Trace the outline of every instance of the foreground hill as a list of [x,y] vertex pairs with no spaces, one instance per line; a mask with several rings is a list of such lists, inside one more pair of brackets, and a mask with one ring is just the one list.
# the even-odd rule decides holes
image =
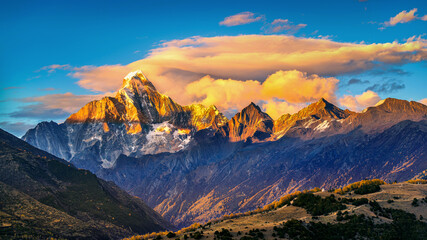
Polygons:
[[35,239],[48,237],[86,239],[116,239],[134,234],[167,229],[173,227],[147,206],[139,199],[131,196],[112,183],[101,180],[87,170],[80,170],[66,162],[34,147],[0,129],[0,239],[14,238],[18,239],[25,238]]
[[285,114],[277,120],[273,119],[254,103],[250,104],[228,121],[214,106],[206,107],[199,105],[182,106],[156,91],[154,85],[139,71],[127,75],[115,97],[109,97],[89,103],[67,119],[66,123],[43,122],[27,132],[23,139],[32,145],[64,158],[80,168],[88,169],[104,179],[113,181],[131,194],[139,197],[163,216],[177,226],[187,226],[197,221],[204,222],[228,213],[247,211],[275,200],[286,194],[302,189],[317,187],[336,187],[367,178],[379,178],[389,181],[403,181],[411,179],[427,169],[427,106],[417,102],[388,98],[359,113],[343,110],[322,98],[294,114]]
[[[388,239],[427,239],[427,184],[418,184],[402,183],[382,185],[375,189],[382,181],[372,181],[372,182],[344,193],[339,191],[323,192],[319,190],[304,191],[283,197],[280,201],[274,202],[260,209],[242,214],[233,214],[220,219],[212,221],[202,225],[196,224],[191,227],[174,233],[168,236],[177,235],[170,239],[185,239],[184,234],[191,239],[240,239],[244,240],[259,239]],[[159,236],[168,239],[167,232],[149,234],[142,236],[135,236],[130,239],[153,239]],[[359,185],[357,183],[349,186]]]

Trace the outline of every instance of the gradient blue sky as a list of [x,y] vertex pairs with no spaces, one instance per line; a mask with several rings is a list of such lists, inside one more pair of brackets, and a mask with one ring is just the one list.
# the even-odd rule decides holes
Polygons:
[[[73,67],[114,65],[119,64],[123,66],[146,57],[150,54],[150,50],[158,48],[162,43],[177,39],[185,39],[195,36],[205,37],[250,35],[290,35],[302,38],[326,38],[339,43],[362,43],[366,44],[399,42],[404,43],[413,36],[425,43],[427,22],[420,18],[427,14],[427,1],[378,1],[373,0],[363,1],[351,0],[343,1],[166,1],[84,1],[1,1],[0,16],[0,27],[2,36],[0,40],[1,57],[0,62],[0,127],[19,136],[39,122],[50,120],[61,122],[76,108],[81,107],[82,102],[66,103],[53,107],[35,98],[55,94],[59,96],[68,93],[85,96],[97,94],[102,95],[106,92],[82,87],[77,82],[81,79],[71,76],[72,69],[55,70],[45,67],[57,64]],[[380,98],[393,97],[417,101],[427,98],[427,71],[424,52],[418,61],[402,61],[396,64],[382,64],[379,68],[332,75],[339,80],[336,93],[337,98],[347,95],[355,96],[369,89],[377,93]],[[236,26],[219,25],[225,18],[243,12],[251,12],[262,20]],[[298,24],[307,24],[302,29],[291,31],[272,32],[268,30],[275,19],[287,19],[293,27]],[[407,22],[389,26],[382,24],[403,11],[408,12],[417,7],[417,18]],[[359,79],[360,83],[348,84],[350,79]],[[62,101],[72,101],[74,98],[66,99]],[[318,74],[322,77],[330,76]]]

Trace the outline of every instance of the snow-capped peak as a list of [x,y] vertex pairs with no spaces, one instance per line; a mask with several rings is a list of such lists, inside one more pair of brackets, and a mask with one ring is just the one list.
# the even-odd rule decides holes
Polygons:
[[143,74],[141,70],[138,70],[128,73],[124,79],[125,80],[129,81],[130,80],[135,77],[141,78],[141,77],[146,80],[147,80],[147,79],[144,74]]
[[127,93],[126,94],[126,95],[131,96],[137,93],[141,96],[145,93],[148,92],[157,92],[156,88],[154,86],[145,76],[140,69],[136,71],[131,72],[123,79],[123,84],[120,90],[119,89],[119,94]]

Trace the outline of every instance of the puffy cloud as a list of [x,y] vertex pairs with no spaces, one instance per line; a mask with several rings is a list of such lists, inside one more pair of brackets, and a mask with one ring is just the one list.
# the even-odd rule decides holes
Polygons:
[[[324,78],[319,76],[335,76],[350,73],[384,68],[390,66],[400,65],[410,62],[417,62],[427,59],[427,42],[420,38],[410,38],[407,42],[401,43],[396,42],[371,44],[359,43],[342,43],[327,39],[301,38],[283,35],[243,35],[239,36],[197,37],[169,41],[152,50],[146,58],[131,63],[127,65],[84,66],[79,68],[72,67],[69,74],[78,79],[78,83],[81,87],[97,92],[108,92],[115,91],[121,86],[123,77],[130,71],[141,69],[160,92],[166,94],[181,104],[190,104],[196,102],[201,102],[207,105],[216,104],[224,111],[230,108],[239,109],[253,101],[269,101],[274,98],[285,100],[290,104],[316,100],[321,97],[329,99],[335,99],[335,88],[338,81],[334,78]],[[241,89],[247,88],[246,92]]]
[[185,96],[185,86],[191,82],[198,81],[201,77],[209,75],[214,78],[244,80],[250,79],[262,81],[269,75],[279,70],[296,70],[310,74],[315,74],[332,76],[355,72],[360,72],[387,65],[395,65],[413,62],[421,61],[427,58],[426,42],[422,39],[412,39],[404,43],[397,42],[374,44],[350,43],[341,43],[326,39],[298,38],[293,36],[275,35],[244,35],[240,36],[228,36],[204,38],[198,37],[170,41],[157,48],[152,50],[147,58],[125,65],[109,65],[84,69],[72,73],[73,76],[79,79],[78,84],[84,88],[96,91],[114,91],[120,87],[122,78],[129,72],[140,68],[160,91],[185,104],[189,103],[193,100]]
[[188,94],[200,100],[201,103],[208,106],[211,105],[215,105],[222,109],[226,109],[235,108],[240,109],[246,106],[252,101],[256,101],[260,100],[261,83],[258,81],[249,80],[245,81],[240,81],[229,79],[214,79],[208,75],[199,80],[188,84],[186,88]]
[[427,98],[425,98],[421,100],[418,101],[421,103],[425,105],[427,105]]
[[243,12],[225,18],[224,20],[219,23],[220,25],[229,26],[233,26],[242,25],[254,22],[259,21],[263,19],[263,16],[259,16],[255,17],[255,14],[251,12]]
[[315,74],[309,76],[303,72],[293,70],[291,71],[279,71],[269,76],[262,85],[262,94],[265,99],[276,97],[275,98],[283,99],[291,103],[298,103],[316,101],[323,97],[331,101],[335,102],[335,96],[336,86],[339,81],[338,79],[331,77],[326,79]]
[[307,105],[305,104],[291,104],[285,101],[276,99],[272,99],[262,104],[262,107],[266,113],[274,119],[277,119],[286,113],[292,114],[297,112],[301,109]]
[[332,77],[328,78],[324,78],[314,74],[309,76],[305,73],[294,70],[289,71],[278,71],[267,78],[262,84],[258,81],[251,80],[241,81],[230,79],[215,79],[209,76],[204,77],[197,81],[188,84],[186,90],[186,95],[206,105],[215,105],[222,110],[233,109],[240,109],[246,106],[251,102],[267,101],[263,106],[269,114],[276,116],[280,114],[279,110],[285,110],[281,114],[291,111],[294,112],[300,109],[304,103],[316,101],[322,97],[335,101],[335,92],[338,79]]
[[94,68],[89,67],[85,69],[79,70],[70,75],[81,80],[78,81],[78,85],[86,89],[90,89],[94,91],[101,92],[116,91],[120,86],[122,82],[121,80],[125,76],[130,72],[132,68],[126,66],[118,65],[107,65]]
[[302,23],[295,25],[287,19],[276,19],[270,24],[269,24],[265,27],[264,28],[267,33],[276,33],[286,31],[289,33],[294,33],[298,31],[298,30],[307,26],[306,24],[302,24]]
[[369,106],[372,106],[379,102],[381,99],[378,95],[378,94],[370,90],[369,90],[359,95],[353,96],[349,95],[345,95],[341,98],[339,100],[340,105],[348,108],[351,110],[356,111],[360,111],[364,109]]
[[399,23],[406,23],[414,20],[419,19],[423,21],[427,21],[427,15],[425,15],[421,17],[417,17],[416,13],[418,9],[416,7],[408,12],[406,10],[402,11],[395,16],[390,18],[390,20],[383,23],[382,25],[385,27],[394,26]]

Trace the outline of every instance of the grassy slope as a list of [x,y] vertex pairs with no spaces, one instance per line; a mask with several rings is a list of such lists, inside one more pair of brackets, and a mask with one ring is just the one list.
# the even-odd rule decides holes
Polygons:
[[[303,208],[291,205],[287,205],[276,209],[247,216],[243,216],[231,219],[221,220],[197,229],[196,231],[203,231],[203,239],[214,239],[215,235],[215,231],[220,231],[224,228],[229,230],[234,239],[239,239],[253,229],[260,229],[263,234],[265,239],[275,239],[279,236],[273,237],[272,234],[277,233],[273,229],[281,226],[281,224],[293,219],[299,220],[306,223],[312,222],[328,224],[329,223],[337,225],[339,223],[347,223],[351,220],[337,221],[337,217],[338,211],[334,211],[325,215],[316,216],[314,217]],[[427,229],[427,203],[419,201],[419,206],[415,207],[412,204],[414,198],[421,199],[427,196],[427,184],[420,184],[399,183],[391,185],[382,185],[379,192],[361,195],[355,194],[353,190],[342,195],[338,194],[334,194],[336,199],[349,198],[357,199],[362,198],[366,198],[370,201],[376,200],[382,208],[400,209],[410,214],[413,213],[418,221],[422,215],[424,220],[419,221],[423,230]],[[348,211],[350,215],[359,215],[364,214],[367,218],[371,218],[375,224],[389,224],[387,225],[376,225],[380,228],[384,226],[386,230],[392,226],[397,226],[392,219],[378,215],[378,212],[372,211],[369,204],[364,204],[359,206],[355,206],[351,204],[345,204],[346,209],[341,211]],[[327,192],[316,192],[314,196],[320,196],[324,199],[334,193]],[[184,233],[181,233],[172,239],[179,238],[183,239]],[[423,237],[421,233],[416,233],[418,237]],[[186,235],[189,236],[191,232],[187,232]],[[242,235],[236,235],[240,231]],[[162,239],[168,239],[164,235]],[[142,237],[134,237],[134,239],[138,239]]]

